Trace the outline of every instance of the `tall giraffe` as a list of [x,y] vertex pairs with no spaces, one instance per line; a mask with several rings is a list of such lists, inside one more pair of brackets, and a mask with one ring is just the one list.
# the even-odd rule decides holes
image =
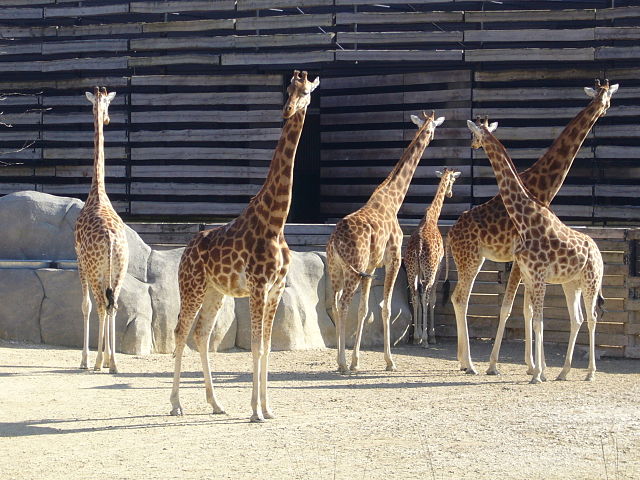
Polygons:
[[358,210],[341,219],[337,224],[327,243],[327,257],[328,271],[334,292],[333,313],[336,329],[338,355],[337,359],[339,372],[344,374],[348,372],[345,355],[346,323],[349,305],[359,285],[362,289],[358,314],[358,326],[350,369],[357,372],[359,365],[359,351],[373,273],[377,267],[385,265],[384,295],[382,309],[384,341],[384,356],[388,371],[397,370],[390,351],[390,305],[393,288],[401,263],[401,247],[403,234],[396,216],[403,201],[414,173],[425,149],[433,138],[436,127],[442,124],[444,117],[435,118],[434,111],[429,117],[423,112],[423,119],[412,114],[411,119],[419,127],[416,135],[390,174],[375,190],[366,204]]
[[[452,196],[452,187],[461,172],[445,168],[444,172],[436,171],[437,175],[441,178],[437,191],[432,202],[420,223],[409,239],[405,253],[404,260],[413,308],[413,321],[414,327],[413,340],[414,344],[421,344],[426,348],[429,343],[435,343],[435,335],[434,314],[436,291],[434,287],[444,253],[442,236],[438,227],[438,222],[445,196],[449,198]],[[421,317],[418,316],[419,307],[418,300],[419,295],[422,312]]]
[[[455,311],[458,340],[458,359],[462,370],[469,374],[477,373],[471,359],[467,323],[467,313],[469,298],[475,279],[486,258],[498,262],[513,262],[512,244],[517,232],[507,214],[499,194],[490,200],[463,213],[449,231],[445,243],[451,250],[458,272],[457,284],[451,298]],[[586,87],[585,92],[593,100],[571,120],[545,154],[529,168],[521,173],[521,179],[533,196],[545,205],[549,205],[561,187],[580,147],[597,119],[604,115],[609,107],[611,98],[618,88],[617,84],[610,86],[607,79],[602,86],[596,79],[594,89]],[[521,276],[518,266],[514,264],[506,288],[500,312],[500,325],[504,325],[510,314],[513,302]],[[496,341],[487,374],[499,374],[496,367],[500,344]],[[527,350],[524,356],[531,374],[532,368],[531,351]]]
[[307,81],[307,72],[295,70],[287,91],[289,96],[283,110],[285,122],[263,186],[240,216],[226,225],[198,233],[187,246],[181,258],[178,274],[181,303],[178,323],[175,329],[175,370],[171,395],[172,415],[183,415],[183,410],[179,400],[179,388],[182,356],[187,338],[196,315],[200,312],[194,330],[194,338],[201,357],[208,403],[213,407],[213,413],[224,413],[224,409],[214,394],[208,356],[209,339],[225,295],[236,297],[249,297],[251,324],[251,346],[253,361],[252,422],[261,422],[268,418],[274,418],[267,397],[268,360],[271,347],[272,322],[285,285],[285,279],[290,263],[290,252],[284,237],[284,228],[291,202],[294,162],[311,94],[319,84],[319,77],[312,82]]
[[532,316],[535,335],[535,365],[531,383],[539,383],[544,380],[543,341],[543,308],[546,283],[561,284],[568,304],[571,325],[570,336],[564,366],[557,379],[564,381],[571,367],[571,361],[577,335],[583,320],[580,303],[581,293],[586,307],[589,335],[589,365],[586,380],[593,380],[595,373],[595,330],[598,310],[603,300],[601,293],[603,270],[603,260],[597,245],[590,237],[563,224],[547,206],[532,195],[522,181],[504,147],[491,132],[497,127],[497,123],[490,124],[486,121],[478,125],[471,121],[466,122],[473,134],[472,148],[484,148],[496,176],[500,194],[507,213],[517,232],[514,238],[513,255],[525,286],[525,317]]
[[117,309],[119,294],[128,268],[129,252],[124,223],[113,208],[105,190],[104,143],[103,126],[110,123],[108,108],[116,93],[107,93],[106,87],[95,87],[94,93],[86,92],[86,96],[93,106],[94,128],[94,162],[92,183],[88,197],[77,219],[75,230],[75,248],[78,260],[78,268],[83,297],[82,309],[84,317],[84,333],[82,359],[80,368],[86,369],[89,345],[89,318],[92,304],[89,294],[89,286],[96,302],[99,321],[98,351],[94,370],[99,371],[108,365],[110,373],[117,373],[115,353],[115,313]]

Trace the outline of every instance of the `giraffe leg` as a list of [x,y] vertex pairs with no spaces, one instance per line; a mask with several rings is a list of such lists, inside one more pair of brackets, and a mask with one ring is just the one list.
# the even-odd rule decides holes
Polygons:
[[535,366],[533,376],[530,383],[534,384],[541,383],[544,379],[543,343],[543,308],[545,292],[545,284],[543,279],[533,280],[530,290],[532,311],[533,327],[535,334]]
[[83,339],[83,348],[80,369],[88,369],[89,336],[89,319],[92,305],[89,292],[89,285],[80,268],[80,278],[83,298],[82,305],[83,318],[84,322]]
[[414,255],[407,252],[405,260],[405,266],[407,274],[407,279],[410,292],[411,302],[413,314],[413,344],[421,344],[423,335],[422,332],[423,330],[419,313],[418,293],[420,288],[418,270],[416,265],[418,260]]
[[108,313],[107,311],[104,292],[106,291],[99,282],[92,283],[92,288],[96,302],[99,325],[97,353],[96,361],[94,367],[94,371],[100,371],[102,368],[105,345],[106,331],[106,325]]
[[565,380],[571,368],[572,357],[577,336],[583,320],[580,303],[580,296],[581,292],[575,283],[571,283],[569,284],[563,284],[563,290],[566,298],[570,321],[570,333],[564,365],[556,380]]
[[400,255],[394,255],[386,265],[385,272],[384,294],[382,308],[382,316],[384,339],[384,357],[387,365],[386,368],[387,371],[396,371],[397,368],[392,358],[390,346],[390,326],[391,304],[393,289],[401,263]]
[[[360,352],[360,348],[363,329],[368,310],[368,305],[370,290],[372,282],[372,278],[366,277],[361,280],[361,293],[358,314],[358,324],[350,368],[350,371],[357,372],[359,368]],[[373,271],[367,273],[373,274]]]
[[184,412],[179,399],[179,389],[182,357],[188,335],[195,318],[202,305],[204,297],[203,283],[199,283],[197,290],[181,286],[180,290],[181,304],[178,322],[174,331],[175,341],[175,347],[173,355],[175,360],[173,382],[170,400],[172,407],[170,414],[174,416],[181,416]]
[[486,372],[487,375],[499,375],[500,373],[497,366],[501,345],[507,321],[511,313],[514,299],[520,282],[521,277],[518,264],[514,262],[511,272],[509,276],[501,307],[500,314],[499,324],[495,340],[490,357],[490,365]]
[[429,326],[430,328],[429,319],[429,306],[429,299],[431,295],[431,289],[427,286],[423,284],[420,293],[420,299],[422,322],[423,326],[422,335],[421,341],[423,348],[428,348],[429,332]]
[[109,367],[110,363],[110,358],[111,354],[110,343],[111,319],[111,311],[107,308],[107,315],[105,321],[105,327],[103,349],[103,358],[102,367],[105,368]]
[[261,371],[260,393],[262,410],[263,415],[265,419],[272,419],[276,417],[271,408],[267,392],[269,363],[269,357],[271,350],[271,343],[273,323],[277,309],[280,300],[286,284],[285,280],[286,272],[282,276],[282,280],[276,283],[269,293],[265,313],[263,337],[263,344],[266,352],[262,358]]
[[221,414],[225,413],[224,407],[218,401],[214,392],[209,361],[209,344],[212,331],[215,325],[218,313],[224,299],[224,295],[211,287],[205,296],[202,307],[198,316],[194,332],[194,339],[198,350],[200,354],[204,378],[207,402],[211,405],[213,414]]
[[426,336],[425,341],[422,345],[426,348],[428,344],[433,345],[437,343],[435,333],[435,307],[437,299],[435,281],[429,291],[428,302],[428,313],[429,315],[427,320],[428,324],[428,336]]
[[251,405],[253,413],[249,420],[252,422],[263,422],[265,419],[262,410],[260,395],[261,383],[261,368],[265,351],[264,338],[264,318],[268,292],[261,286],[256,285],[257,282],[251,282],[250,291],[251,291],[250,302],[251,332],[251,345],[253,365],[253,376]]
[[118,373],[118,369],[116,359],[116,332],[115,323],[118,306],[118,302],[120,294],[124,281],[128,266],[128,249],[120,250],[114,255],[112,268],[115,272],[113,286],[113,307],[108,311],[109,319],[109,331],[108,336],[110,355],[108,364],[110,373],[114,374]]
[[584,296],[585,304],[587,312],[587,322],[589,334],[589,357],[588,372],[585,381],[593,381],[595,378],[596,367],[595,360],[595,332],[597,321],[597,296],[600,288],[599,285],[594,296],[591,292],[590,292]]
[[458,360],[460,364],[460,370],[464,371],[468,374],[478,374],[471,359],[470,352],[469,336],[467,322],[467,314],[469,298],[474,281],[484,262],[484,257],[475,256],[469,260],[460,261],[454,256],[458,270],[458,281],[451,298],[454,308],[456,319],[458,343]]
[[337,353],[338,373],[345,374],[349,373],[346,360],[346,323],[348,316],[349,307],[359,283],[353,274],[346,275],[344,287],[338,303],[338,311],[336,329],[338,349]]

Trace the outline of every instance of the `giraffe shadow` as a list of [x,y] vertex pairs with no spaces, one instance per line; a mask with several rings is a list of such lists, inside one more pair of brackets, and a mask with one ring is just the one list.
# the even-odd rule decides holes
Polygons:
[[[13,438],[43,435],[59,435],[107,431],[130,430],[144,430],[148,429],[211,425],[226,425],[247,423],[248,419],[234,418],[227,415],[191,414],[186,418],[155,414],[157,415],[149,415],[126,417],[114,417],[79,419],[46,419],[15,422],[0,422],[0,438]],[[161,423],[153,423],[154,419],[158,421],[165,419],[174,420]],[[96,426],[94,422],[107,423],[103,426]],[[119,425],[113,424],[120,421],[128,423]]]

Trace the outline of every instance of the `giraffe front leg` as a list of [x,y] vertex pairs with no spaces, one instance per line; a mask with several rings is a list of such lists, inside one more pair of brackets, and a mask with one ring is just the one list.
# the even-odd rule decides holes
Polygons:
[[337,354],[338,372],[343,375],[348,374],[349,370],[347,366],[346,355],[346,325],[348,314],[350,304],[354,296],[358,284],[356,278],[347,278],[341,295],[338,304],[338,322],[336,323],[337,343],[338,349]]
[[570,333],[565,360],[562,370],[555,380],[561,381],[565,380],[571,368],[572,358],[575,344],[578,332],[583,321],[580,303],[580,291],[577,289],[575,284],[564,284],[563,288],[567,303],[570,320]]
[[103,302],[98,302],[97,309],[99,322],[99,326],[98,341],[96,363],[95,361],[94,371],[101,371],[103,363],[103,359],[105,344],[105,332],[106,328],[107,316],[106,307]]
[[[360,348],[364,324],[368,311],[368,305],[370,290],[372,282],[372,278],[366,277],[361,280],[361,294],[358,312],[358,324],[350,368],[351,372],[356,372],[359,370]],[[368,272],[372,274],[374,272]]]
[[263,343],[265,351],[262,358],[260,391],[262,412],[265,419],[274,419],[275,415],[271,408],[267,391],[268,385],[269,357],[271,350],[272,328],[277,308],[285,288],[285,282],[286,270],[282,275],[282,279],[275,285],[269,293],[265,312],[263,338]]
[[430,300],[432,289],[426,286],[422,287],[420,300],[421,304],[423,328],[421,342],[424,349],[428,348],[430,343],[435,343],[433,322],[433,318],[431,314],[431,304]]
[[514,262],[507,284],[501,307],[500,314],[499,324],[494,343],[490,357],[490,364],[486,372],[487,375],[499,375],[500,373],[497,367],[501,345],[507,321],[511,313],[514,300],[521,278],[518,264]]
[[251,293],[250,298],[251,336],[251,345],[253,369],[252,390],[251,402],[252,412],[250,419],[251,422],[263,422],[265,419],[262,409],[260,391],[261,393],[261,382],[262,376],[261,369],[265,352],[264,337],[264,321],[267,298],[267,292],[263,286],[257,286],[258,282],[250,282],[250,289]]
[[393,256],[391,260],[386,266],[383,303],[382,310],[382,315],[384,339],[384,355],[387,371],[396,371],[397,369],[392,357],[390,346],[391,341],[390,338],[391,334],[390,329],[391,303],[393,289],[401,263],[400,256]]
[[544,280],[534,282],[530,289],[533,324],[533,328],[535,335],[535,366],[533,376],[530,383],[537,384],[545,380],[544,373],[543,346],[543,308],[545,292],[545,285]]

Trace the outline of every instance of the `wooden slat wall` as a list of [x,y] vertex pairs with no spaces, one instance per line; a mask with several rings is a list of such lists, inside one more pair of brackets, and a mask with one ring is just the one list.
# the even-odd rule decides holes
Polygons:
[[[284,82],[293,68],[306,68],[321,76],[320,128],[312,133],[321,139],[319,211],[329,220],[356,209],[397,160],[414,132],[408,116],[422,109],[434,109],[448,117],[425,156],[401,214],[404,218],[420,217],[435,188],[434,166],[457,166],[464,172],[453,200],[445,204],[444,218],[454,220],[461,210],[484,201],[496,191],[490,168],[482,152],[470,152],[464,120],[485,112],[500,123],[498,134],[522,168],[534,161],[569,120],[588,101],[581,91],[597,77],[608,77],[622,85],[607,116],[600,120],[581,152],[554,206],[563,218],[577,222],[637,222],[640,218],[638,185],[640,79],[640,7],[631,0],[612,0],[540,1],[501,3],[420,0],[410,3],[394,0],[378,4],[357,0],[186,0],[182,1],[116,0],[85,2],[66,0],[5,0],[0,7],[0,92],[20,94],[0,100],[1,120],[14,126],[0,128],[0,195],[26,188],[82,197],[88,189],[91,154],[90,108],[82,93],[98,83],[118,92],[112,110],[113,124],[106,129],[109,192],[120,211],[132,218],[163,215],[178,219],[189,215],[234,216],[263,179],[281,121]],[[9,153],[35,141],[29,149]]]

